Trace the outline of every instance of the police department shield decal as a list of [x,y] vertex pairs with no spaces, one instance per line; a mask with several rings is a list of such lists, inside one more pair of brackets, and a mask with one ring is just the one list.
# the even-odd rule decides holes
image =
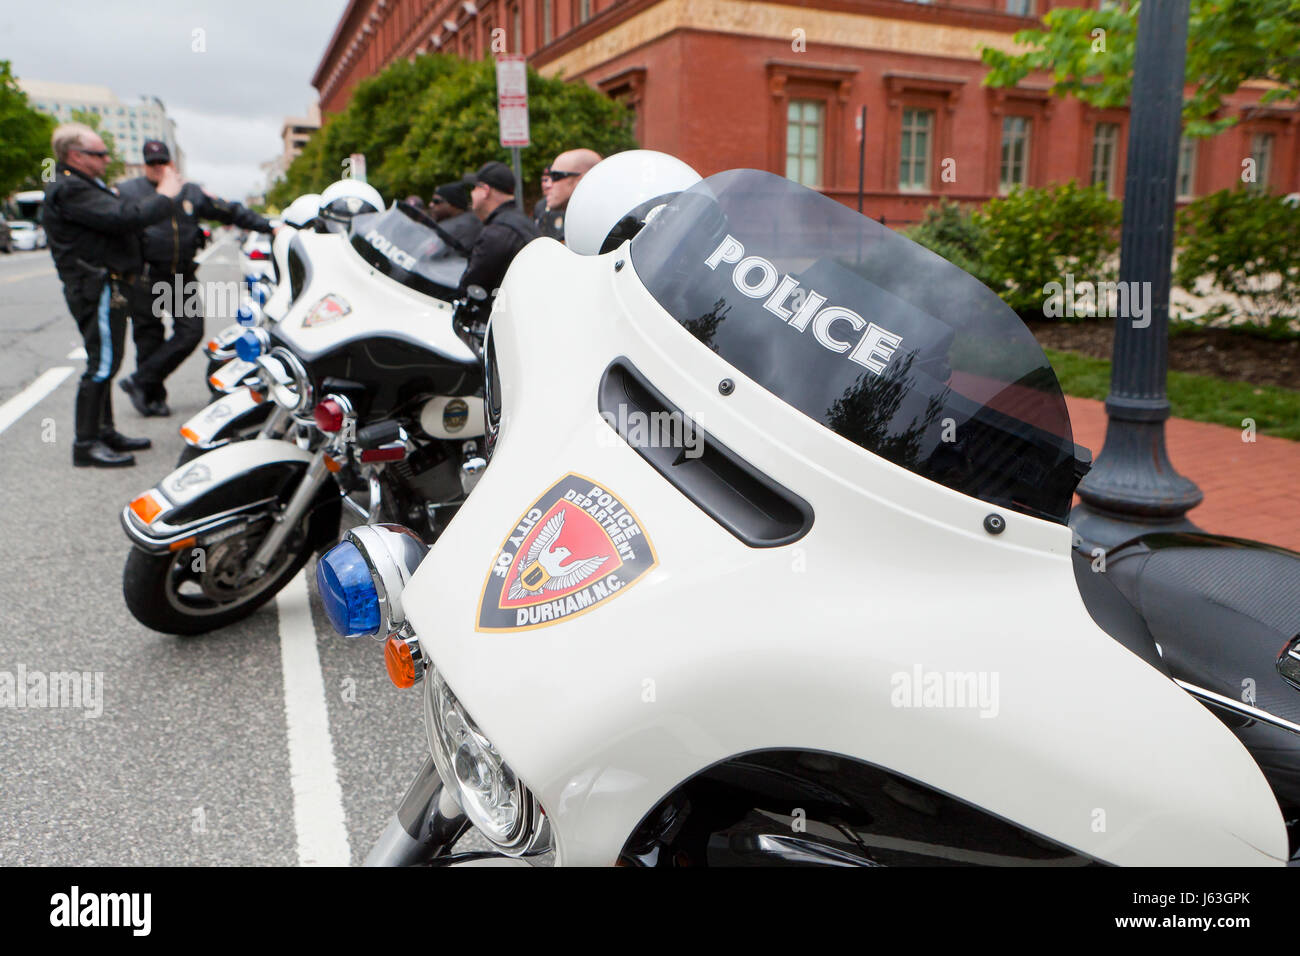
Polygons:
[[477,624],[478,631],[514,631],[541,627],[571,619],[617,597],[657,564],[657,556],[641,522],[616,494],[590,478],[570,473],[551,487],[520,516],[503,541],[485,581]]

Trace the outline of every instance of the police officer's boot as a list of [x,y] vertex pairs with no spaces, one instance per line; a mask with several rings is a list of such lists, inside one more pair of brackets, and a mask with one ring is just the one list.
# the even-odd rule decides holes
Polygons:
[[101,413],[100,439],[111,449],[116,452],[129,452],[145,450],[151,448],[151,440],[147,438],[135,438],[125,436],[116,431],[113,417],[111,388],[105,388]]
[[79,385],[75,403],[76,437],[73,447],[73,465],[80,467],[119,467],[133,465],[136,461],[132,455],[119,453],[107,445],[100,435],[104,397],[109,387],[109,382],[96,382],[83,379]]

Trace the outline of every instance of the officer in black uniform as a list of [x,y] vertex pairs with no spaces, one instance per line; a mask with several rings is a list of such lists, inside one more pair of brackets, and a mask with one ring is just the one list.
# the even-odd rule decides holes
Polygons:
[[[177,198],[170,217],[145,229],[142,242],[145,268],[132,290],[132,309],[137,357],[136,373],[118,382],[141,415],[169,415],[164,381],[200,343],[204,333],[203,295],[197,281],[195,256],[204,238],[199,219],[209,219],[268,234],[274,231],[266,219],[235,202],[227,202],[207,194],[197,183],[187,183]],[[166,143],[149,139],[141,148],[146,165],[145,175],[121,184],[122,197],[131,199],[152,197],[166,168],[174,169]],[[172,337],[164,341],[162,314],[164,310],[173,317]]]
[[504,163],[493,161],[483,165],[474,176],[471,194],[472,211],[483,223],[483,229],[473,246],[460,285],[459,294],[464,296],[471,285],[481,286],[490,296],[500,285],[513,258],[529,242],[539,236],[537,226],[514,206],[514,174]]
[[143,199],[127,200],[102,180],[110,156],[102,139],[88,126],[71,122],[55,128],[51,143],[56,160],[55,179],[46,186],[43,219],[49,247],[64,288],[65,299],[84,339],[88,365],[77,387],[73,465],[105,467],[133,465],[134,457],[127,452],[149,448],[149,439],[128,438],[115,431],[111,406],[111,383],[120,365],[128,315],[126,289],[141,269],[139,230],[168,216],[184,183],[173,169],[161,178],[155,194]]
[[482,222],[470,210],[470,195],[465,182],[456,181],[438,186],[430,202],[428,213],[439,225],[445,231],[455,239],[468,251],[472,248],[483,228]]

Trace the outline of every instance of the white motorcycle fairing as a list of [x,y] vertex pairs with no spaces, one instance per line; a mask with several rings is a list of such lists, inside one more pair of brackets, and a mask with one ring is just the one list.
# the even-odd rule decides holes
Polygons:
[[[402,598],[422,648],[478,726],[545,809],[561,864],[609,865],[650,809],[687,779],[716,763],[752,751],[783,748],[839,753],[913,779],[1097,860],[1124,865],[1280,865],[1288,852],[1279,806],[1255,762],[1228,729],[1199,703],[1096,626],[1081,601],[1071,569],[1071,530],[1061,525],[1009,511],[926,480],[840,437],[737,372],[674,321],[641,284],[626,247],[600,257],[581,257],[544,238],[518,255],[498,296],[491,328],[502,391],[500,430],[492,466],[411,581]],[[527,628],[479,631],[480,602],[504,540],[543,492],[572,473],[612,493],[640,522],[657,562],[630,586],[581,613]],[[749,548],[698,508],[616,435],[598,412],[598,388],[612,357],[624,357],[711,436],[809,504],[815,516],[809,532],[788,546]],[[996,703],[983,710],[927,705],[898,693],[901,681],[931,673],[981,674],[997,681]],[[992,510],[1004,516],[1006,529],[995,537],[982,524]]]
[[288,252],[294,237],[298,234],[298,230],[288,225],[282,225],[272,241],[272,257],[276,264],[280,278],[263,308],[266,324],[274,324],[283,317],[289,306],[292,296],[288,267]]
[[308,284],[297,296],[283,318],[274,327],[274,335],[304,361],[312,361],[353,340],[381,337],[396,339],[435,352],[448,359],[465,364],[477,361],[473,351],[453,332],[453,304],[410,289],[371,266],[337,235],[302,231],[296,236],[311,264]]

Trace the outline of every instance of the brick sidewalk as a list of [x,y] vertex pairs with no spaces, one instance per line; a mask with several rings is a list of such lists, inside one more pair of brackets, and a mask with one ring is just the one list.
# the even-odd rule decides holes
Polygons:
[[[1169,456],[1176,470],[1196,482],[1204,495],[1204,501],[1187,515],[1191,521],[1206,532],[1258,540],[1300,551],[1300,443],[1258,434],[1253,443],[1243,442],[1240,429],[1174,418],[1167,421],[1166,433]],[[1095,459],[1102,449],[1107,419],[1102,401],[1066,397],[1076,442],[1091,449]]]

